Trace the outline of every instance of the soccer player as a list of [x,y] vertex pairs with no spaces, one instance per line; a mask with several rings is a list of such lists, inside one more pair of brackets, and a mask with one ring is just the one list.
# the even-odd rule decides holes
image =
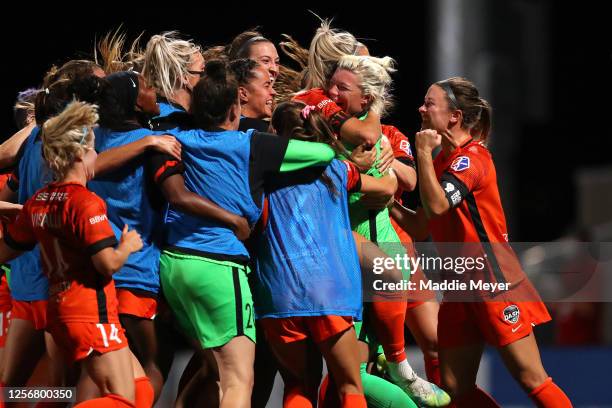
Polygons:
[[0,243],[0,256],[2,262],[15,257],[39,243],[45,273],[49,279],[48,330],[61,348],[69,362],[81,362],[83,368],[98,386],[103,397],[77,404],[81,407],[119,406],[124,407],[151,406],[153,400],[139,401],[136,381],[145,375],[142,368],[127,346],[127,340],[118,318],[116,293],[112,276],[123,264],[129,255],[142,247],[140,236],[125,225],[118,245],[106,214],[106,206],[102,200],[86,188],[86,183],[94,177],[97,155],[93,147],[94,137],[92,129],[99,118],[94,107],[83,102],[72,102],[62,113],[46,122],[42,129],[43,153],[46,163],[53,172],[56,181],[37,191],[25,204],[15,223],[9,226],[6,236]]
[[[425,234],[423,226],[428,226],[434,241],[459,243],[473,255],[487,256],[487,263],[482,273],[488,282],[509,283],[513,289],[506,294],[498,292],[490,295],[476,293],[477,299],[452,298],[453,293],[446,293],[440,308],[438,329],[440,366],[443,386],[449,391],[456,407],[498,407],[497,403],[485,392],[476,387],[476,376],[485,342],[496,347],[509,371],[538,407],[571,407],[571,402],[562,390],[548,376],[542,364],[532,326],[550,321],[550,316],[526,277],[509,245],[505,218],[499,195],[494,164],[486,143],[491,129],[491,109],[487,101],[480,97],[475,85],[464,78],[454,77],[431,85],[419,110],[422,118],[422,129],[416,136],[420,192],[423,205],[414,216],[402,211],[400,207],[393,209],[400,225],[418,237]],[[432,161],[432,150],[438,146],[442,147],[441,153]],[[445,253],[440,247],[441,256]]]
[[[218,365],[223,395],[221,407],[236,407],[249,406],[253,379],[254,335],[253,308],[247,278],[249,257],[246,248],[230,230],[217,222],[202,221],[171,205],[166,220],[167,229],[166,248],[162,253],[160,275],[165,294],[184,332],[190,337],[198,341],[202,349],[211,349]],[[204,75],[194,89],[192,109],[198,129],[186,131],[171,131],[182,144],[185,183],[190,190],[214,201],[227,210],[247,218],[250,224],[254,224],[261,214],[264,182],[282,171],[291,171],[314,165],[328,164],[334,156],[333,150],[326,145],[292,140],[281,144],[276,136],[252,131],[244,133],[237,130],[240,119],[240,105],[238,97],[238,83],[226,64],[220,61],[209,61],[206,66]]]

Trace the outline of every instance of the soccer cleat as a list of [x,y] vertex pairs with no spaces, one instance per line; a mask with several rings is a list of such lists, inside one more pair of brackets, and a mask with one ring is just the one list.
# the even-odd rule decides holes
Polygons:
[[377,366],[381,368],[385,369],[391,381],[398,386],[420,407],[443,407],[449,405],[451,401],[450,396],[436,385],[425,380],[416,375],[407,362],[403,362],[398,364],[394,363],[390,363],[385,359],[384,355],[380,355],[377,359]]

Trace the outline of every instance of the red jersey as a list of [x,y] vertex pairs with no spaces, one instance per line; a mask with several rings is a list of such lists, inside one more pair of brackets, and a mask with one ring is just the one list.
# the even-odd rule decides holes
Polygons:
[[505,217],[501,203],[497,182],[496,172],[491,155],[487,148],[479,142],[472,139],[454,150],[447,158],[441,152],[434,160],[434,168],[451,208],[446,214],[429,220],[429,226],[434,242],[473,243],[483,243],[482,247],[486,254],[495,281],[505,283],[516,283],[525,277],[513,251],[507,243],[508,237]]
[[[408,138],[394,126],[388,125],[381,125],[382,132],[389,140],[395,159],[409,166],[414,168],[416,167]],[[391,222],[393,227],[401,241],[404,245],[411,244],[413,241],[409,234],[402,229],[391,216]],[[398,188],[395,194],[395,199],[402,203],[402,196],[404,192],[401,188]]]
[[25,204],[22,211],[13,224],[9,225],[6,236],[6,244],[17,250],[30,250],[39,242],[43,269],[49,279],[49,302],[48,321],[118,323],[116,292],[112,278],[104,276],[95,270],[91,257],[104,248],[115,246],[117,242],[106,213],[106,206],[103,200],[85,187],[76,183],[53,183],[36,192]]
[[409,140],[401,131],[394,126],[388,125],[381,125],[382,133],[389,139],[395,159],[414,168],[415,166],[414,159]]

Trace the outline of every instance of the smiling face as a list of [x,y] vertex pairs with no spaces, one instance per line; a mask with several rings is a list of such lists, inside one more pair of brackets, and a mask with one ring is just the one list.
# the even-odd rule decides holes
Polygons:
[[422,121],[422,125],[421,129],[433,129],[439,132],[445,131],[449,126],[453,112],[449,108],[447,97],[445,91],[440,86],[433,84],[428,90],[422,106],[418,110],[421,116]]
[[354,73],[348,70],[338,68],[330,80],[327,92],[328,96],[347,113],[352,115],[361,112],[367,108],[371,98],[365,96],[360,86],[359,77]]
[[265,67],[274,82],[279,73],[279,58],[277,50],[273,43],[266,41],[258,41],[251,45],[249,49],[249,59],[254,60],[264,67]]
[[258,119],[266,119],[271,117],[273,109],[274,96],[277,95],[272,86],[272,80],[268,70],[264,67],[260,66],[255,68],[252,72],[254,76],[246,85],[240,87],[240,92],[242,107],[242,114],[247,117]]

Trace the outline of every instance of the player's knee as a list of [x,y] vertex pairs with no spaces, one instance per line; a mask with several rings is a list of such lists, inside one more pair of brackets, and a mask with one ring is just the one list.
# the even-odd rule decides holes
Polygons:
[[529,368],[519,372],[517,376],[515,376],[516,379],[525,391],[529,392],[539,386],[549,377],[543,368]]

